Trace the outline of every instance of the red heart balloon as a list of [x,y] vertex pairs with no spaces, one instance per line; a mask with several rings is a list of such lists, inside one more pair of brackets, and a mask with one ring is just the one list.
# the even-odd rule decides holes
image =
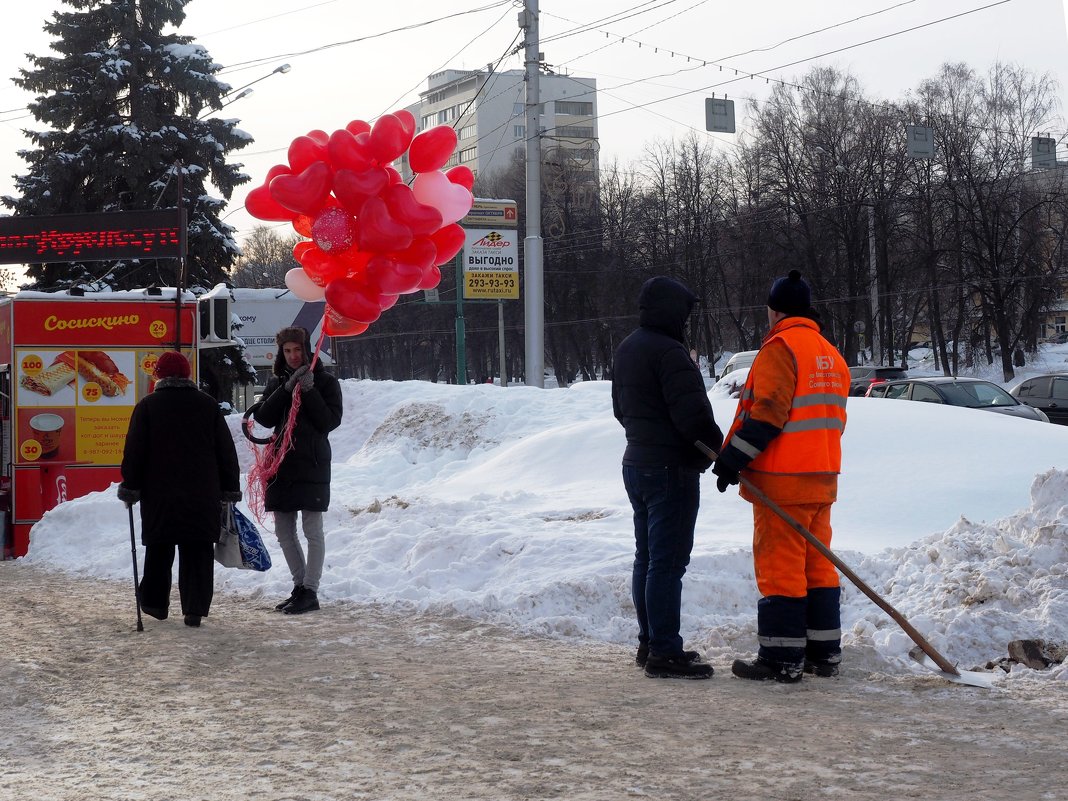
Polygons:
[[293,173],[301,173],[314,162],[327,160],[326,143],[321,144],[309,136],[299,136],[292,141],[288,150],[288,158],[290,167]]
[[325,295],[327,303],[343,316],[355,321],[369,324],[377,320],[381,313],[377,300],[378,292],[351,278],[341,278],[333,280],[327,287]]
[[331,190],[332,180],[330,166],[324,161],[316,161],[297,175],[280,175],[273,178],[270,184],[270,193],[274,200],[286,208],[299,213],[312,216],[320,210]]
[[359,246],[361,250],[376,252],[403,250],[411,245],[413,237],[411,229],[406,225],[392,218],[384,201],[379,197],[371,197],[363,204],[359,217]]
[[389,177],[389,184],[403,183],[403,179],[399,172],[391,166],[385,166],[385,169]]
[[345,126],[354,136],[362,133],[369,133],[371,129],[371,125],[363,120],[352,120]]
[[411,188],[402,183],[389,185],[381,195],[392,217],[408,225],[416,236],[430,234],[442,227],[442,215],[436,208],[420,203],[416,200]]
[[422,274],[421,280],[417,287],[417,290],[426,290],[435,288],[439,285],[441,278],[441,273],[438,266],[432,266]]
[[411,143],[409,150],[409,164],[413,172],[420,173],[436,170],[445,165],[455,149],[457,144],[457,135],[454,129],[447,125],[438,125],[417,135]]
[[245,208],[249,214],[258,219],[273,221],[291,221],[297,216],[295,212],[285,208],[272,198],[269,188],[265,185],[251,190],[246,197]]
[[369,326],[365,323],[360,323],[343,316],[328,304],[324,308],[324,321],[323,328],[329,336],[356,336],[366,331]]
[[293,248],[293,258],[299,263],[300,263],[304,253],[317,248],[314,242],[302,241],[296,243]]
[[339,254],[338,258],[346,266],[346,272],[344,277],[359,278],[363,275],[366,265],[373,254],[358,249],[354,247]]
[[303,237],[312,238],[312,229],[313,219],[310,215],[301,214],[296,216],[293,222],[294,230]]
[[417,122],[413,114],[405,108],[394,112],[393,113],[401,123],[406,134],[410,142],[415,135],[417,127]]
[[378,166],[358,172],[346,169],[338,170],[334,176],[333,190],[336,197],[348,211],[356,215],[360,214],[364,203],[368,198],[379,194],[388,186],[389,177],[386,171]]
[[333,280],[347,276],[348,267],[340,259],[325,252],[316,246],[303,252],[299,261],[305,272],[313,282],[321,286],[328,286]]
[[411,142],[411,138],[407,133],[404,125],[395,115],[387,113],[378,118],[371,129],[369,143],[372,153],[380,164],[388,164],[401,156]]
[[452,223],[431,234],[430,238],[437,250],[436,264],[440,266],[451,260],[463,247],[465,243],[465,231],[458,223]]
[[388,294],[384,293],[379,295],[378,300],[380,308],[383,311],[387,310],[396,304],[396,303],[399,298],[399,294]]
[[445,174],[450,182],[464,187],[470,191],[473,191],[475,178],[474,174],[470,168],[464,165],[459,165],[446,171]]
[[359,173],[370,168],[374,165],[374,158],[367,145],[366,140],[358,141],[356,135],[346,129],[335,130],[328,139],[327,150],[331,165],[335,171],[343,169],[349,170]]
[[372,257],[368,262],[366,269],[366,275],[368,282],[379,288],[382,293],[391,294],[400,294],[412,291],[416,288],[422,276],[422,270],[415,265],[396,262],[388,256],[379,254]]
[[397,264],[408,264],[418,268],[418,272],[422,273],[426,269],[435,265],[437,257],[437,250],[432,240],[424,235],[415,238],[410,246],[406,249],[388,254]]
[[317,143],[324,147],[328,146],[329,136],[324,130],[316,129],[308,132],[307,136]]

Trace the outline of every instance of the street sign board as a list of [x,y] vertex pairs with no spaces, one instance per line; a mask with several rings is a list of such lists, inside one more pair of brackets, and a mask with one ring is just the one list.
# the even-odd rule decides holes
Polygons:
[[486,199],[476,198],[469,213],[459,223],[466,228],[517,228],[517,201],[504,199]]
[[464,291],[462,296],[466,299],[519,299],[518,262],[518,238],[516,229],[465,229],[466,239],[463,254]]

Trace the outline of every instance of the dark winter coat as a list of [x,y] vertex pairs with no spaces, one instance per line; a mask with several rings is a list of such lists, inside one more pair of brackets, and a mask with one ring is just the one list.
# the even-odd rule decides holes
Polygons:
[[[313,373],[315,386],[310,390],[301,392],[301,401],[292,438],[292,449],[286,454],[276,475],[268,482],[265,495],[265,510],[270,511],[327,511],[330,498],[331,450],[327,434],[341,424],[343,407],[340,383],[317,362]],[[263,394],[264,400],[254,414],[257,424],[274,429],[276,436],[273,447],[279,447],[292,403],[292,392],[284,387],[293,371],[286,363],[280,347],[274,368],[275,375],[268,381]]]
[[137,403],[131,417],[121,466],[122,486],[139,493],[143,545],[218,541],[222,492],[239,493],[240,474],[234,441],[216,400],[201,391],[192,380],[181,378],[168,378],[157,381],[153,392]]
[[623,340],[615,353],[612,377],[613,413],[625,429],[627,442],[622,464],[636,466],[679,466],[705,470],[712,463],[693,444],[698,439],[717,452],[722,442],[722,432],[716,423],[699,368],[694,364],[684,343],[685,324],[696,301],[695,296],[679,282],[663,277],[657,277],[646,282],[639,297],[640,326]]

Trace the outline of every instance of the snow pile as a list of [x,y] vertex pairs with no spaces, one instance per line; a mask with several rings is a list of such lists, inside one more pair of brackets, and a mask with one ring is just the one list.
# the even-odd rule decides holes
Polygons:
[[[460,614],[554,637],[581,637],[632,645],[636,635],[628,584],[633,548],[631,512],[619,475],[624,433],[611,415],[610,384],[595,382],[551,389],[344,380],[345,422],[331,437],[334,461],[331,510],[326,514],[327,560],[320,590],[325,606],[338,601],[386,603]],[[1034,637],[1060,647],[1068,643],[1068,528],[1061,521],[1068,491],[1068,429],[979,411],[904,402],[850,398],[840,498],[834,509],[835,552],[906,617],[950,660],[968,668],[1004,657],[1009,640]],[[683,631],[689,643],[719,662],[754,652],[756,595],[750,554],[751,509],[734,491],[720,495],[709,472],[690,567],[684,583]],[[128,514],[111,489],[58,506],[34,528],[28,560],[60,569],[130,582],[131,564]],[[843,638],[857,666],[876,672],[920,670],[905,657],[912,643],[886,614],[844,581]],[[263,535],[276,567],[266,574],[218,569],[217,588],[264,599],[265,610],[287,595],[292,584],[267,518]],[[1008,679],[1068,680],[1068,669],[1060,666],[1039,672],[1017,668]],[[725,428],[733,417],[735,401],[711,392],[716,417]],[[252,461],[236,414],[230,418],[245,471]]]

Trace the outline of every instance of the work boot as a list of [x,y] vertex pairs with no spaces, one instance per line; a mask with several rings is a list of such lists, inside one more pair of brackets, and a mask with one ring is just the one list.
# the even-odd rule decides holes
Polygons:
[[822,660],[811,660],[806,658],[804,664],[804,673],[821,677],[835,677],[839,675],[839,663]]
[[312,611],[319,610],[320,606],[317,597],[316,591],[306,587],[301,587],[292,602],[282,610],[284,614],[301,614]]
[[660,656],[654,653],[649,653],[644,670],[645,676],[651,678],[708,679],[712,677],[714,671],[712,666],[702,662],[690,659],[688,654],[694,652],[685,652],[673,657]]
[[804,667],[800,664],[785,664],[772,662],[761,657],[757,658],[749,662],[742,660],[735,660],[732,665],[732,674],[737,677],[750,680],[774,680],[781,683],[796,683],[801,681]]
[[[644,668],[647,662],[649,653],[649,648],[647,644],[639,644],[635,656],[635,664],[639,667]],[[683,655],[692,662],[697,662],[702,661],[701,656],[697,651],[683,651]]]
[[184,616],[184,622],[186,626],[195,627],[200,627],[201,623],[202,616],[198,615],[188,614]]
[[275,606],[275,611],[283,611],[293,603],[302,588],[301,585],[295,585],[289,597]]

